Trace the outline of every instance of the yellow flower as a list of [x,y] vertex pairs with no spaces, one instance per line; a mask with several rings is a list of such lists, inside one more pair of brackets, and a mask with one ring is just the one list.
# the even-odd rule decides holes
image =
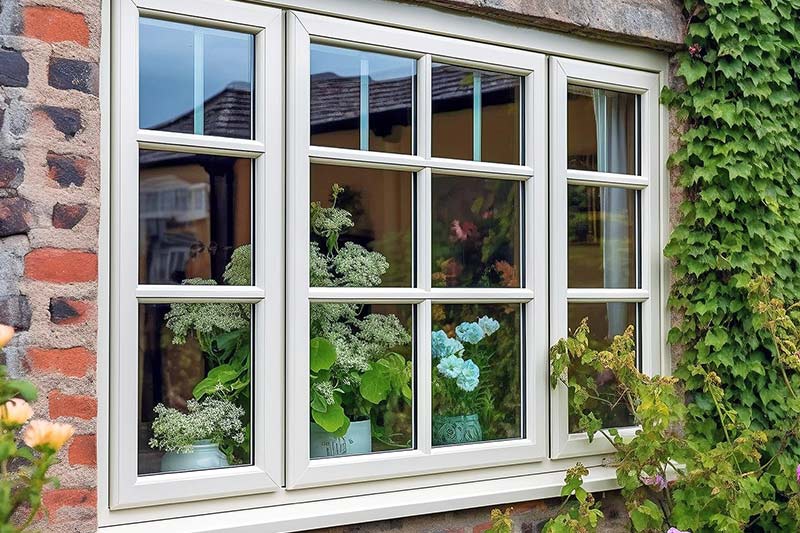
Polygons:
[[21,399],[10,399],[0,408],[0,421],[5,426],[10,427],[21,426],[29,420],[33,414],[33,410],[27,402]]
[[11,326],[0,324],[0,349],[1,349],[8,344],[14,335],[15,331]]
[[26,445],[32,448],[40,450],[49,449],[57,452],[74,433],[74,428],[68,424],[54,423],[44,420],[34,420],[29,423],[23,434],[23,439]]

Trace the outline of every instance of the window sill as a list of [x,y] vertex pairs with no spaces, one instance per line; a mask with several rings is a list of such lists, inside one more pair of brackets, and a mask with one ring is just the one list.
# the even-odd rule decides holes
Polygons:
[[[456,510],[547,498],[559,496],[564,480],[564,471],[408,490],[399,493],[393,492],[285,505],[147,522],[148,533],[172,533],[179,531],[241,533],[301,531]],[[614,468],[599,466],[590,468],[590,473],[584,480],[584,487],[591,492],[618,489]],[[144,524],[140,523],[102,527],[99,531],[107,533],[123,533],[141,531]]]

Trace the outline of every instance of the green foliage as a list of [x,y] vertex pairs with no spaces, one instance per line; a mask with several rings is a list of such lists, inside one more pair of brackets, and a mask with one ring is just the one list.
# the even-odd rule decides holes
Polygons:
[[558,515],[546,523],[542,533],[593,533],[597,531],[599,521],[604,515],[598,508],[593,496],[582,487],[583,478],[590,473],[582,463],[578,463],[568,470],[565,479],[565,484],[560,494],[566,498]]
[[491,527],[484,532],[486,533],[512,533],[513,529],[513,521],[511,517],[512,508],[508,508],[504,511],[500,511],[499,509],[493,509],[491,512]]
[[[796,0],[686,0],[684,9],[691,14],[686,51],[679,54],[679,74],[686,79],[686,87],[676,91],[665,89],[662,97],[689,125],[679,150],[671,156],[670,163],[679,173],[677,183],[687,194],[680,208],[680,219],[664,252],[673,262],[673,286],[669,305],[681,320],[668,335],[671,343],[685,348],[675,374],[683,380],[690,403],[686,431],[706,448],[725,439],[725,422],[720,420],[704,374],[694,371],[699,364],[715,374],[724,386],[724,403],[743,425],[755,431],[778,428],[793,418],[797,403],[787,391],[782,368],[769,336],[748,308],[748,281],[762,275],[774,276],[774,294],[793,302],[800,298],[799,264],[800,234],[800,94],[800,3]],[[794,435],[785,442],[781,439],[765,447],[760,461],[766,473],[757,490],[774,495],[772,506],[751,525],[753,531],[793,531],[797,529],[785,481],[800,458],[800,442]],[[800,377],[790,372],[791,387],[799,389]],[[784,459],[774,459],[780,450]]]
[[187,402],[187,414],[159,403],[154,409],[157,416],[152,425],[153,435],[149,442],[150,447],[168,452],[191,453],[194,445],[197,441],[208,440],[219,445],[230,443],[241,444],[245,439],[245,433],[241,419],[244,415],[244,409],[230,401],[209,396],[200,401],[192,399]]
[[[781,378],[772,394],[787,406],[786,417],[763,429],[744,422],[729,398],[719,374],[707,365],[692,364],[686,368],[692,378],[700,381],[702,393],[709,402],[707,408],[720,430],[720,439],[711,441],[701,435],[680,433],[690,416],[679,391],[677,378],[644,375],[636,369],[633,327],[616,337],[607,352],[590,348],[588,326],[585,319],[571,337],[560,341],[551,349],[551,384],[556,387],[560,383],[572,390],[571,408],[581,413],[580,428],[592,438],[599,435],[608,440],[616,451],[613,465],[626,502],[633,530],[639,532],[663,531],[670,526],[698,533],[724,533],[795,530],[800,521],[800,492],[795,470],[797,462],[790,448],[800,433],[800,399],[794,384],[800,369],[800,304],[789,306],[771,295],[771,278],[760,278],[748,284],[746,299],[752,322],[763,334]],[[623,439],[616,430],[600,428],[585,400],[594,397],[596,385],[579,383],[566,372],[576,360],[598,372],[611,371],[616,378],[614,384],[615,398],[607,401],[626,404],[639,428],[633,438]],[[568,476],[562,495],[573,494],[581,502],[580,476]],[[573,509],[552,520],[551,524],[564,524],[582,513]]]

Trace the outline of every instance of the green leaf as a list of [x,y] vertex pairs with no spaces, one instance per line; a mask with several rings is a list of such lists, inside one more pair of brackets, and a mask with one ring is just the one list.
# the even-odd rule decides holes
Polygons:
[[336,358],[336,350],[334,345],[329,341],[321,336],[310,340],[310,368],[312,372],[318,372],[321,370],[327,370],[331,368],[335,362]]
[[685,78],[689,85],[693,84],[700,79],[704,77],[707,73],[708,68],[706,64],[700,60],[693,60],[689,59],[681,62],[677,73]]
[[37,398],[38,395],[36,387],[28,381],[24,380],[9,380],[6,385],[10,389],[16,394],[28,402],[34,402]]
[[349,419],[347,418],[341,405],[335,404],[331,405],[328,405],[325,411],[312,410],[312,417],[314,421],[328,433],[335,433],[340,430],[346,425],[349,426]]
[[362,397],[373,404],[377,404],[386,399],[390,391],[391,380],[389,372],[384,365],[378,364],[374,364],[371,369],[362,375],[361,381],[359,389]]

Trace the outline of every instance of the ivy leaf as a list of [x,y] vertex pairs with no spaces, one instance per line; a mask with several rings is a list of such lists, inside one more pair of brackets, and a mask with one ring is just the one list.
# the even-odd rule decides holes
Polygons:
[[688,59],[683,61],[682,61],[678,70],[677,74],[683,76],[690,86],[707,75],[707,65],[700,60],[694,60]]
[[317,372],[330,369],[336,360],[336,350],[333,344],[325,338],[319,337],[310,340],[310,368],[312,372]]

